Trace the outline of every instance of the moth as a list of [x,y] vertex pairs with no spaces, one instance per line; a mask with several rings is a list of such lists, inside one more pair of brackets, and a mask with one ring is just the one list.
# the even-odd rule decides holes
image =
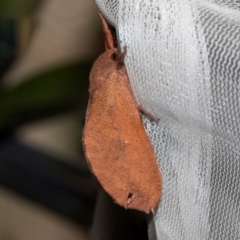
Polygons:
[[83,135],[83,142],[85,154],[90,168],[104,189],[114,200],[118,204],[126,208],[135,209],[148,213],[153,211],[160,199],[162,188],[162,177],[155,157],[153,148],[144,128],[139,111],[139,107],[133,95],[124,63],[124,57],[128,48],[125,47],[123,53],[116,45],[116,41],[112,32],[103,16],[100,14],[105,35],[105,41],[106,51],[98,57],[93,66],[90,75],[90,86],[89,91],[90,95]]

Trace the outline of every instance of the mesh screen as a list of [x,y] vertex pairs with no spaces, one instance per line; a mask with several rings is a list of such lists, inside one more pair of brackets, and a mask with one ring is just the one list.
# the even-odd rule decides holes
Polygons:
[[122,46],[127,46],[127,55],[125,61],[131,85],[137,101],[160,119],[158,125],[144,118],[143,120],[152,142],[163,176],[163,194],[154,218],[149,227],[149,235],[151,240],[170,240],[240,239],[240,144],[240,88],[239,84],[240,76],[240,0],[96,0],[97,5],[111,23],[116,27],[119,40]]

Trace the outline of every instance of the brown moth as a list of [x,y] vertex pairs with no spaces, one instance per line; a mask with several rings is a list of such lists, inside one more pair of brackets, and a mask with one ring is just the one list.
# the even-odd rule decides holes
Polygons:
[[162,178],[156,160],[152,146],[144,128],[140,115],[138,107],[133,95],[123,61],[126,50],[122,54],[118,48],[114,47],[114,40],[113,35],[101,14],[102,21],[105,35],[106,45],[106,51],[95,61],[90,74],[90,96],[83,136],[83,142],[86,157],[92,171],[106,192],[113,198],[115,202],[124,207],[143,211],[147,213],[154,210],[160,198],[162,189]]

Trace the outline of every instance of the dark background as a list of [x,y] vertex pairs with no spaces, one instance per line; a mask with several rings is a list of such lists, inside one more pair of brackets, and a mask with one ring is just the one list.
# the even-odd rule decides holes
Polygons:
[[127,211],[117,206],[101,189],[89,170],[82,149],[81,140],[85,114],[88,98],[88,76],[94,59],[103,51],[104,44],[100,21],[97,14],[97,9],[93,1],[85,0],[2,0],[0,4],[0,236],[0,240],[17,239],[31,240],[36,239],[58,239],[79,240],[90,239],[89,232],[92,225],[92,239],[147,239],[147,226],[144,215],[135,211]]

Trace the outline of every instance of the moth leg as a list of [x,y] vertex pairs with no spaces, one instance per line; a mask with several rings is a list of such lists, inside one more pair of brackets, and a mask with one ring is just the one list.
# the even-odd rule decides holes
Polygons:
[[151,113],[145,108],[141,105],[138,105],[138,110],[143,113],[149,117],[157,123],[159,122],[159,118],[153,114]]
[[118,48],[117,48],[115,60],[117,63],[117,69],[121,69],[124,65],[124,62],[125,56],[127,52],[127,47],[125,46],[124,45],[123,50],[122,52],[120,46],[118,43]]
[[135,195],[131,193],[129,193],[127,199],[127,206],[131,204],[135,197]]

